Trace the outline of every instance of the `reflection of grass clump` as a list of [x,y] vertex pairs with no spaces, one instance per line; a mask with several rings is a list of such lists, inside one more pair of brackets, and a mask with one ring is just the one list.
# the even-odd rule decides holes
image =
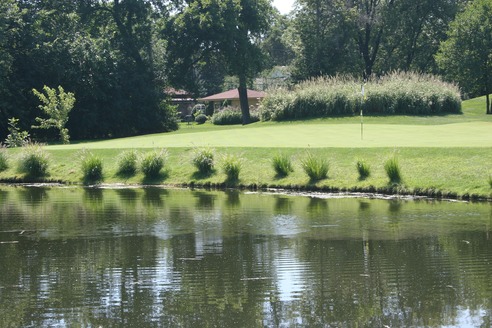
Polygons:
[[307,156],[301,161],[301,165],[306,174],[308,175],[311,180],[316,181],[321,180],[327,178],[329,168],[329,164],[326,160],[317,158],[309,152]]
[[18,167],[18,171],[25,174],[30,177],[42,177],[48,175],[49,157],[48,153],[38,144],[32,143],[23,147],[19,158]]

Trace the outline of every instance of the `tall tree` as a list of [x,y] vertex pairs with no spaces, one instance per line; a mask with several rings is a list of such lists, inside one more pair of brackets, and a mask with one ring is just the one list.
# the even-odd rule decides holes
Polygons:
[[473,96],[486,95],[486,114],[492,114],[491,102],[489,98],[492,87],[492,0],[475,0],[467,5],[465,10],[457,15],[456,19],[451,23],[448,33],[448,39],[441,43],[436,59],[439,65],[444,71],[448,77],[459,82],[462,89]]
[[196,65],[201,62],[206,55],[214,51],[219,54],[230,75],[236,75],[239,79],[239,92],[243,123],[247,125],[250,121],[249,107],[246,87],[248,78],[253,76],[261,70],[263,58],[258,42],[263,33],[269,28],[269,23],[272,12],[272,8],[269,0],[191,0],[184,6],[180,6],[172,22],[172,31],[169,35],[170,65],[181,68],[178,72],[192,72]]

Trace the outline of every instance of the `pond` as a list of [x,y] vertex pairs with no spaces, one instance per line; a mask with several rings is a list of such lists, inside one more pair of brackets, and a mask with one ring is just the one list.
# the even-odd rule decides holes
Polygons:
[[293,327],[402,327],[490,327],[492,320],[492,204],[419,200],[330,197],[322,194],[294,195],[275,193],[242,193],[235,191],[199,191],[155,188],[115,189],[87,189],[72,187],[19,187],[0,186],[0,327],[82,326],[87,327]]

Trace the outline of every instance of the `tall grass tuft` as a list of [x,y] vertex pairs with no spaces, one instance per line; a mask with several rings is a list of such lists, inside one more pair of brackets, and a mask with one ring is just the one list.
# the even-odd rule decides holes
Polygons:
[[387,175],[390,181],[390,183],[397,184],[401,182],[402,180],[400,166],[397,158],[396,157],[392,157],[385,162],[384,168]]
[[141,169],[143,173],[146,178],[154,178],[158,177],[162,168],[163,168],[168,156],[167,150],[163,149],[159,151],[156,150],[149,152],[142,157],[141,162]]
[[41,145],[36,143],[29,143],[23,146],[18,162],[18,171],[25,174],[27,176],[33,178],[42,177],[48,175],[49,160],[49,156],[47,152],[43,149]]
[[82,177],[83,183],[87,185],[90,184],[94,184],[103,181],[103,166],[101,158],[89,151],[83,150],[81,153],[81,165]]
[[370,166],[363,160],[357,160],[356,165],[357,170],[359,175],[359,180],[363,180],[367,179],[370,175]]
[[137,172],[138,166],[138,151],[134,150],[127,150],[129,151],[125,151],[118,156],[117,160],[118,164],[118,169],[117,173],[120,175],[125,175],[129,176],[133,175]]
[[239,156],[231,154],[228,154],[224,155],[221,162],[221,166],[223,171],[226,175],[227,178],[226,178],[228,182],[235,182],[239,180],[239,175],[242,168],[242,158]]
[[215,157],[214,153],[215,153],[214,149],[205,147],[207,148],[198,148],[194,149],[192,159],[192,164],[195,166],[199,173],[204,175],[209,174],[213,172],[215,164],[214,157]]
[[292,171],[293,173],[293,168],[291,160],[287,155],[278,153],[272,158],[272,164],[273,168],[276,173],[276,175],[280,177],[284,177],[288,176]]
[[4,147],[0,145],[0,172],[4,171],[5,170],[9,167],[8,162],[8,155]]
[[309,152],[306,157],[301,160],[301,165],[303,169],[308,176],[312,181],[316,181],[326,179],[328,175],[329,165],[325,159],[321,159],[316,157]]

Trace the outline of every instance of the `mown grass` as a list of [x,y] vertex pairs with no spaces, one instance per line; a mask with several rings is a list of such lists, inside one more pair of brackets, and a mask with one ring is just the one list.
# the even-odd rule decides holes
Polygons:
[[[337,120],[322,120],[313,122],[273,123],[257,123],[250,126],[218,127],[206,124],[183,129],[174,133],[59,146],[44,147],[50,154],[50,166],[45,181],[61,181],[80,184],[83,179],[81,170],[79,153],[81,149],[88,149],[102,160],[104,168],[102,182],[112,184],[121,182],[131,184],[153,183],[171,185],[224,185],[229,179],[222,169],[206,175],[196,175],[197,170],[190,159],[199,144],[214,148],[217,159],[228,153],[242,158],[240,175],[235,184],[239,186],[299,188],[316,188],[324,190],[346,190],[379,192],[400,192],[453,197],[457,196],[491,198],[492,192],[488,182],[492,160],[492,116],[486,116],[480,100],[465,102],[464,112],[461,116],[466,123],[450,124],[415,124],[415,118],[400,117],[400,121],[392,123],[385,117],[378,118],[379,122],[365,124],[364,140],[360,140],[360,126],[353,132],[351,124],[336,124]],[[161,174],[150,180],[139,170],[133,175],[122,177],[118,173],[118,162],[114,160],[125,151],[136,149],[141,153],[146,153],[158,147],[165,147],[168,151],[165,174]],[[328,179],[312,181],[301,168],[301,161],[307,151],[318,158],[325,158],[330,164]],[[395,148],[398,152],[399,164],[404,180],[396,189],[390,184],[384,168],[385,161],[395,153]],[[279,150],[282,146],[282,154],[290,158],[293,171],[287,176],[279,176],[272,167],[272,158]],[[24,181],[24,176],[16,171],[13,166],[0,173],[0,181]],[[370,176],[361,180],[354,164],[357,160],[363,160],[371,169]],[[456,115],[439,117],[428,117],[430,121],[454,121]],[[9,158],[13,161],[21,153],[21,149],[7,149]],[[386,135],[389,140],[376,140],[376,135]],[[389,134],[378,129],[385,127],[393,132]],[[251,139],[242,140],[247,136]]]

